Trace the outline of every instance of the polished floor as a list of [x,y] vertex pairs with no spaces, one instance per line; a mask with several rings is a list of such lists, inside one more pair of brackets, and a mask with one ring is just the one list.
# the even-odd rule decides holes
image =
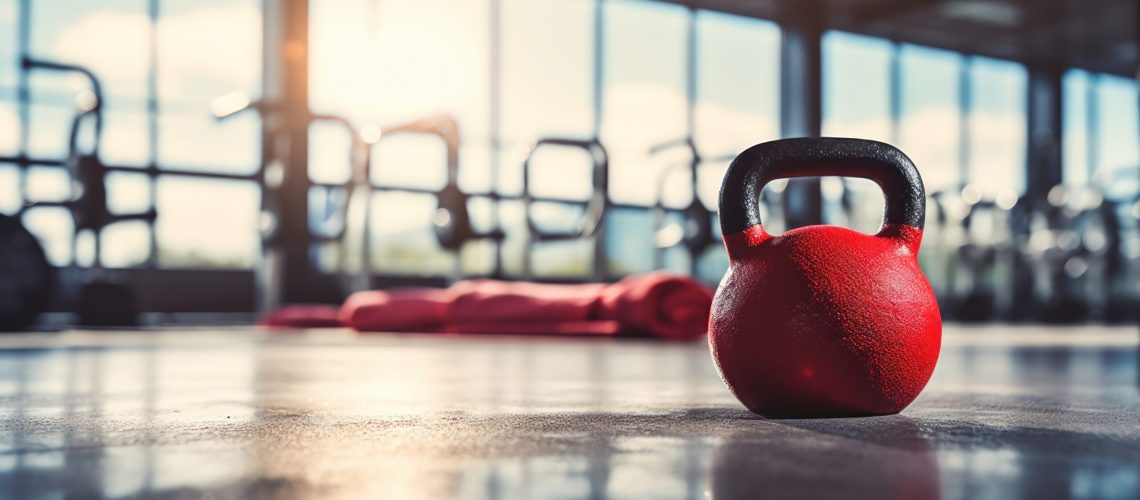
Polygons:
[[764,420],[745,411],[719,382],[705,345],[581,339],[391,335],[359,336],[334,330],[287,334],[244,329],[107,333],[78,332],[0,336],[0,498],[152,497],[179,498],[317,497],[409,499],[420,498],[941,498],[945,499],[1140,498],[1140,401],[1136,328],[947,327],[939,368],[923,395],[901,415],[858,419]]

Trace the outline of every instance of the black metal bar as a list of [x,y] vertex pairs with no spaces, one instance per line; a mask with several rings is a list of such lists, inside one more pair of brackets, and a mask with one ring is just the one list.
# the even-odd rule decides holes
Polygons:
[[[30,91],[28,79],[28,72],[21,68],[17,75],[17,108],[18,118],[21,123],[17,154],[22,155],[27,154],[29,142],[29,129],[27,125],[30,121]],[[29,55],[29,44],[31,21],[31,0],[20,0],[19,5],[17,43],[18,57],[22,60]],[[21,199],[21,207],[15,215],[22,216],[27,200],[23,197],[27,190],[28,174],[26,167],[22,166],[18,170],[18,187]]]
[[[501,145],[502,121],[501,111],[502,93],[502,34],[502,0],[489,0],[489,7],[489,70],[489,96],[488,131],[491,138],[488,148],[489,153],[490,183],[489,190],[494,193],[498,192],[499,186]],[[500,278],[503,274],[502,241],[492,239],[493,249],[493,267],[491,275]],[[500,227],[499,209],[491,210],[491,227]]]
[[[147,186],[149,194],[150,210],[157,213],[158,194],[157,189],[158,155],[159,111],[157,75],[158,59],[158,33],[160,10],[159,0],[148,0],[148,13],[150,28],[148,37],[149,65],[147,69],[147,92],[149,157],[148,166],[153,167],[147,172],[148,179]],[[157,231],[153,223],[148,223],[148,241],[149,249],[148,256],[143,265],[149,268],[153,268],[157,265],[158,253]]]
[[963,186],[969,181],[970,174],[969,169],[970,165],[971,143],[970,131],[971,127],[971,113],[973,104],[971,72],[972,60],[969,56],[961,55],[959,65],[958,101],[959,127],[959,145],[958,152],[959,184]]
[[101,83],[98,77],[89,69],[83,66],[39,59],[31,57],[22,57],[21,62],[22,70],[39,69],[63,72],[79,73],[87,79],[92,91],[97,96],[97,105],[101,105],[103,101],[102,97],[104,96]]
[[[28,79],[28,70],[21,68],[17,76],[17,88],[18,112],[21,125],[22,124],[18,150],[20,154],[27,154],[28,148],[30,131],[27,125],[30,121],[30,87]],[[29,57],[30,44],[31,14],[31,0],[21,0],[19,6],[19,12],[17,44],[18,55],[21,61]],[[22,193],[26,180],[26,173],[22,173],[21,190]]]
[[1098,144],[1100,134],[1099,111],[1099,95],[1098,91],[1100,76],[1089,71],[1087,80],[1086,123],[1086,139],[1087,161],[1086,171],[1090,179],[1097,171],[1100,166],[1100,154]]
[[[107,171],[112,172],[143,174],[159,176],[184,177],[249,182],[259,181],[259,175],[255,173],[247,174],[235,174],[222,172],[191,170],[184,168],[160,168],[107,165]],[[54,168],[65,168],[64,160],[33,159],[21,156],[13,157],[0,156],[0,163],[8,163],[26,166],[42,166]],[[429,188],[373,183],[372,188],[380,192],[403,192],[435,196],[437,189]],[[524,195],[500,194],[496,188],[488,191],[464,191],[470,197],[486,198],[496,201],[523,201]],[[586,205],[588,201],[553,197],[531,196],[532,200],[538,202],[551,202]],[[610,201],[610,205],[616,208],[635,208],[644,209],[650,206]],[[331,188],[345,188],[343,183],[311,182],[312,187]]]
[[1026,174],[1026,194],[1038,199],[1044,197],[1052,187],[1062,182],[1062,142],[1061,137],[1062,123],[1062,69],[1058,67],[1036,67],[1028,69],[1028,78],[1026,84],[1027,127]]
[[[138,167],[119,165],[106,165],[108,172],[115,172],[134,173],[154,176],[163,175],[171,175],[217,179],[242,180],[257,180],[256,174],[235,174],[216,171],[195,170],[188,167],[160,167],[148,166]],[[23,155],[17,156],[0,156],[0,163],[11,163],[23,167],[35,166],[57,168],[66,168],[66,159],[30,158]]]
[[94,102],[90,108],[83,108],[78,110],[72,122],[69,136],[68,149],[72,154],[78,150],[78,134],[84,118],[89,115],[94,116],[94,141],[92,154],[97,156],[104,126],[104,115],[105,97],[100,79],[93,71],[86,67],[74,64],[62,63],[27,57],[21,59],[21,69],[26,72],[35,69],[79,74],[87,79],[90,91],[94,96]]

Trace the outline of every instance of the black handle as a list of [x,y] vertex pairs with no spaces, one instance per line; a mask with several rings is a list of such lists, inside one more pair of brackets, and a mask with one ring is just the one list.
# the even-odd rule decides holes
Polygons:
[[759,212],[760,193],[767,183],[776,179],[815,176],[840,176],[865,178],[876,182],[883,191],[886,203],[883,224],[901,224],[921,229],[924,223],[925,211],[925,195],[921,178],[912,161],[898,149],[885,143],[862,139],[840,138],[794,138],[766,142],[751,147],[736,157],[730,165],[723,180],[719,196],[719,219],[723,235],[734,234],[761,223]]

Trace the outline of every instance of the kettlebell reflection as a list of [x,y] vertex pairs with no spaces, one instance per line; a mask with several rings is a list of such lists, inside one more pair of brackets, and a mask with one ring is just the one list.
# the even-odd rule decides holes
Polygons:
[[[769,420],[787,429],[775,433],[755,434],[751,432],[739,432],[727,438],[716,452],[711,467],[710,494],[713,499],[748,498],[778,498],[792,496],[799,498],[822,498],[937,499],[941,497],[938,465],[934,452],[914,421],[901,415],[860,419]],[[765,453],[775,449],[783,450],[779,453]]]

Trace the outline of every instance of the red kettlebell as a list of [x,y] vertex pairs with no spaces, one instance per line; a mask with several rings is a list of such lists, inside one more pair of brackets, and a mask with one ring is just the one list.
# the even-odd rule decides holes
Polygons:
[[[719,195],[719,219],[730,265],[716,292],[710,319],[710,345],[719,373],[734,395],[751,411],[764,416],[801,417],[878,415],[898,413],[916,398],[931,376],[940,350],[941,320],[935,296],[917,261],[925,213],[924,187],[915,165],[900,150],[881,142],[842,138],[798,138],[767,142],[751,147],[736,157],[726,172]],[[887,204],[881,229],[873,236],[844,227],[824,225],[801,227],[775,237],[764,231],[758,212],[761,190],[770,180],[808,176],[840,176],[868,178],[881,186]]]

